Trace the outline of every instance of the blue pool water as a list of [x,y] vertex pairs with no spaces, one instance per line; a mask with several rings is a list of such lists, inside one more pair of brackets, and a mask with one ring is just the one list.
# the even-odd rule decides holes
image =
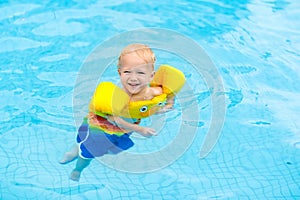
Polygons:
[[[188,199],[300,199],[300,110],[299,106],[300,92],[300,28],[300,2],[296,0],[193,1],[181,0],[176,2],[169,0],[159,2],[122,0],[110,2],[98,0],[81,1],[77,0],[69,1],[48,0],[44,1],[2,0],[0,4],[0,150],[0,199],[6,200],[15,199]],[[154,27],[175,31],[194,41],[205,50],[215,65],[222,78],[227,109],[223,128],[215,146],[207,156],[200,157],[199,152],[211,123],[212,111],[210,90],[192,65],[184,59],[159,49],[156,50],[159,63],[170,63],[183,71],[187,78],[187,84],[193,89],[193,93],[181,93],[183,101],[177,105],[175,110],[167,114],[163,125],[158,136],[150,139],[133,136],[136,145],[128,152],[146,153],[157,151],[170,143],[176,135],[182,122],[181,114],[191,106],[188,99],[195,98],[199,109],[199,120],[189,120],[184,123],[195,131],[195,136],[182,155],[165,167],[144,173],[134,173],[118,170],[96,160],[83,172],[80,182],[73,182],[67,178],[75,163],[61,165],[57,162],[74,141],[77,125],[74,116],[74,91],[79,73],[86,58],[97,46],[119,34],[145,27]],[[111,66],[102,76],[116,83],[117,75]],[[151,125],[155,118],[143,122]],[[144,164],[142,160],[136,162]]]

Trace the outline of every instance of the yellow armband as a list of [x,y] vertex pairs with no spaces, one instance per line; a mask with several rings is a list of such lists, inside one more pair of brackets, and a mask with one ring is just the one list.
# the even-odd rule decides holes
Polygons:
[[151,83],[150,82],[150,86],[154,87],[155,86],[161,86],[163,90],[163,94],[164,93],[168,95],[177,93],[183,86],[185,82],[185,77],[183,73],[179,70],[168,65],[161,65],[158,70],[157,70],[153,79]]
[[89,110],[100,116],[112,115],[116,115],[119,116],[126,107],[127,106],[130,99],[130,98],[127,93],[117,86],[110,82],[103,82],[98,85],[98,86],[95,91],[89,106]]

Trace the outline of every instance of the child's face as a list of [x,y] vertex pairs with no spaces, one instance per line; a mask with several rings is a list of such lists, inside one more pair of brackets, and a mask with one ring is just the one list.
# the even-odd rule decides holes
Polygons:
[[128,95],[132,95],[137,94],[143,91],[148,85],[151,81],[154,75],[154,72],[152,68],[152,64],[150,63],[146,63],[144,60],[137,56],[135,52],[124,55],[122,59],[122,66],[118,69],[121,81],[121,83],[124,89],[127,93]]

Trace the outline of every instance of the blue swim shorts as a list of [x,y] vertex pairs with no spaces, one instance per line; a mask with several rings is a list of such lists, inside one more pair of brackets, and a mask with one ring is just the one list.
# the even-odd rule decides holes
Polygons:
[[108,134],[104,132],[101,130],[94,128],[90,128],[88,124],[84,123],[79,128],[76,140],[79,145],[79,154],[81,157],[89,159],[102,156],[105,154],[110,153],[116,154],[128,149],[134,145],[133,141],[130,138],[130,133],[122,134],[124,135],[119,136],[112,134]]

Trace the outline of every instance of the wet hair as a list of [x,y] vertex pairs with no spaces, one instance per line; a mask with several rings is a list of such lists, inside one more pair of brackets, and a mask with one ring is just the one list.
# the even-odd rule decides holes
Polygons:
[[145,61],[145,63],[152,64],[153,69],[154,68],[154,64],[156,60],[155,55],[149,46],[142,44],[131,44],[127,46],[122,50],[118,59],[118,67],[120,68],[122,65],[122,59],[124,55],[132,53],[136,53],[138,57],[139,57]]

